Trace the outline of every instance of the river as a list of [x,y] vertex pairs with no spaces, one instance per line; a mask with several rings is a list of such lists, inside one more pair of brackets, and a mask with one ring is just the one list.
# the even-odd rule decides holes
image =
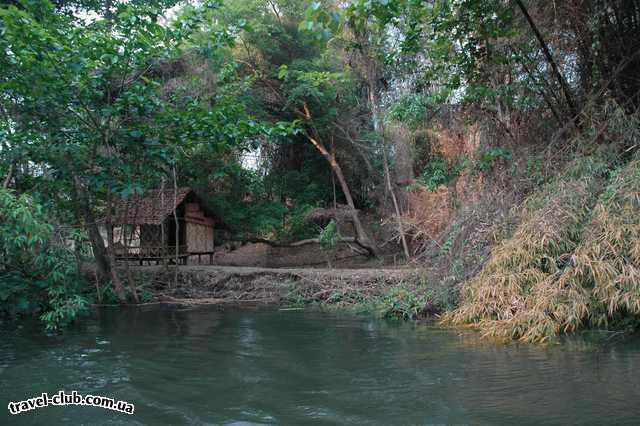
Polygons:
[[[0,424],[343,424],[638,424],[640,415],[640,338],[623,338],[569,339],[561,345],[541,346],[513,344],[503,345],[479,339],[474,333],[453,331],[426,324],[382,321],[366,317],[309,311],[225,310],[209,307],[187,309],[154,306],[128,309],[103,309],[60,335],[45,335],[37,322],[0,323],[0,398],[5,412],[0,416]],[[8,414],[7,403],[62,390],[110,397],[136,404],[133,416],[95,407],[77,406],[50,406],[15,415]]]

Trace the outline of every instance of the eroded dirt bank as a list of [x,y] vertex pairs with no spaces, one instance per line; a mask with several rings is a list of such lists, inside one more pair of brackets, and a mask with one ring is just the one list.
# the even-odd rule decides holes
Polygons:
[[161,266],[131,267],[131,276],[151,302],[190,304],[254,303],[259,304],[295,305],[315,302],[328,303],[335,305],[352,305],[382,295],[392,287],[405,283],[418,283],[423,275],[422,270],[410,269],[352,269],[270,268],[214,266],[183,266],[178,268],[177,277],[173,268],[166,269]]

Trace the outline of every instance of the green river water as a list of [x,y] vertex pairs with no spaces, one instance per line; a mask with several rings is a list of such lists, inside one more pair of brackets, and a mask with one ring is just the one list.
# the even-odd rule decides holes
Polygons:
[[[365,317],[305,311],[223,310],[212,307],[188,309],[158,307],[102,310],[61,335],[46,336],[38,323],[0,323],[0,398],[5,412],[0,416],[0,424],[297,424],[533,424],[640,424],[640,338],[604,339],[600,333],[599,344],[576,338],[555,346],[502,345],[477,339],[473,333],[462,333],[431,325],[382,321]],[[133,416],[95,407],[75,406],[50,406],[10,416],[7,403],[62,390],[121,399],[136,404]]]

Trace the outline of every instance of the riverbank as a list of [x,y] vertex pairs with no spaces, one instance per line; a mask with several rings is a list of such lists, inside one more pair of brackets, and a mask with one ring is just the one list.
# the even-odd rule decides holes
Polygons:
[[352,310],[388,317],[392,316],[407,319],[421,318],[433,315],[451,307],[455,296],[451,290],[425,281],[427,271],[414,268],[378,269],[267,268],[215,266],[181,266],[176,270],[159,266],[130,267],[130,273],[146,303],[161,303],[187,305],[222,304],[253,304],[277,306],[283,308],[297,308],[312,305],[328,308]]

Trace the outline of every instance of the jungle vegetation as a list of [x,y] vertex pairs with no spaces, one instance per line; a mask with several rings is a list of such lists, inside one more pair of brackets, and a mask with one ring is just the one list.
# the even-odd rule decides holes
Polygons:
[[[290,242],[319,235],[333,245],[335,236],[307,224],[306,213],[317,207],[345,206],[355,227],[355,242],[373,258],[392,246],[407,262],[424,266],[448,258],[444,276],[454,276],[460,305],[445,317],[452,324],[470,324],[491,335],[537,341],[588,326],[607,326],[640,315],[640,247],[638,243],[638,107],[640,103],[640,2],[636,0],[566,0],[551,2],[528,0],[230,0],[224,1],[15,0],[0,1],[0,309],[9,315],[38,314],[51,329],[67,323],[96,301],[137,302],[145,295],[121,277],[97,227],[116,201],[159,187],[195,187],[237,238]],[[494,236],[484,254],[460,274],[452,257],[475,241],[460,208],[444,235],[428,235],[405,217],[406,195],[418,186],[433,192],[465,176],[486,175],[486,185],[510,196],[507,214],[477,205],[473,214],[486,213]],[[466,125],[493,129],[492,137],[467,158],[446,158],[434,148],[433,139],[451,114],[463,116]],[[381,242],[366,216],[375,216],[392,237]],[[84,262],[95,264],[95,278],[81,272]],[[412,301],[410,318],[418,313]]]

